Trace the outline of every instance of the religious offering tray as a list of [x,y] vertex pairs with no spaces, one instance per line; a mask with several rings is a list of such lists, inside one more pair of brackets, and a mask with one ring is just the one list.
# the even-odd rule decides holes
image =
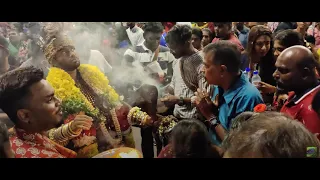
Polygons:
[[120,148],[111,149],[107,151],[101,153],[93,157],[94,158],[143,158],[143,156],[141,152],[133,148],[124,147],[120,147]]

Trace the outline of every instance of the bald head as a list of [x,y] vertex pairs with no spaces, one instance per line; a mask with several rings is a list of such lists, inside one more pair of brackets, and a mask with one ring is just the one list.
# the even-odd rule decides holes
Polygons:
[[287,61],[291,61],[289,62],[293,65],[297,65],[303,68],[306,66],[311,66],[315,67],[316,60],[314,58],[313,54],[309,49],[304,46],[299,45],[295,45],[288,48],[283,51],[278,58],[281,58],[278,60]]
[[284,50],[279,56],[276,61],[275,65],[277,69],[273,75],[276,80],[278,84],[278,88],[289,91],[303,91],[313,86],[317,82],[317,78],[315,73],[315,69],[317,66],[317,62],[314,57],[312,53],[309,49],[305,47],[300,45],[295,45],[297,46],[292,46]]

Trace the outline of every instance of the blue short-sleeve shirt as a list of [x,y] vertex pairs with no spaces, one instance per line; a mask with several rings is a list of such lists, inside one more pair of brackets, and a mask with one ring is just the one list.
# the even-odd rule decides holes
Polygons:
[[[254,107],[259,104],[263,102],[261,95],[257,88],[251,84],[244,74],[240,74],[242,75],[238,79],[225,93],[221,87],[216,88],[213,96],[214,100],[218,94],[219,96],[219,110],[218,119],[223,127],[227,130],[229,130],[233,119],[238,115],[246,111],[253,111]],[[209,133],[210,133],[212,141],[215,145],[220,145],[221,141],[217,137],[215,133],[211,129]]]

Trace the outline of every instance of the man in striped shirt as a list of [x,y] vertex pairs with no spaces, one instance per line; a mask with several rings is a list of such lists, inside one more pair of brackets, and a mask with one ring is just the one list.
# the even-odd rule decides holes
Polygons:
[[163,102],[169,106],[175,105],[174,112],[174,116],[180,119],[184,119],[197,118],[197,111],[195,107],[191,103],[191,99],[198,88],[204,89],[207,85],[203,75],[201,72],[202,62],[203,64],[203,58],[200,53],[200,51],[196,50],[192,45],[191,39],[192,35],[192,30],[190,26],[186,25],[175,25],[168,33],[166,37],[167,44],[171,52],[177,60],[174,61],[173,66],[173,75],[171,83],[167,90],[171,94],[161,99]]

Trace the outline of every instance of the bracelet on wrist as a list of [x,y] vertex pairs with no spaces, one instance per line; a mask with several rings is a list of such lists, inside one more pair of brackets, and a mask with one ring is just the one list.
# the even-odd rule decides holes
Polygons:
[[74,132],[71,127],[74,121],[72,121],[67,125],[68,127],[68,134],[71,136],[77,136],[81,134],[82,130],[82,129],[77,130],[79,131]]

